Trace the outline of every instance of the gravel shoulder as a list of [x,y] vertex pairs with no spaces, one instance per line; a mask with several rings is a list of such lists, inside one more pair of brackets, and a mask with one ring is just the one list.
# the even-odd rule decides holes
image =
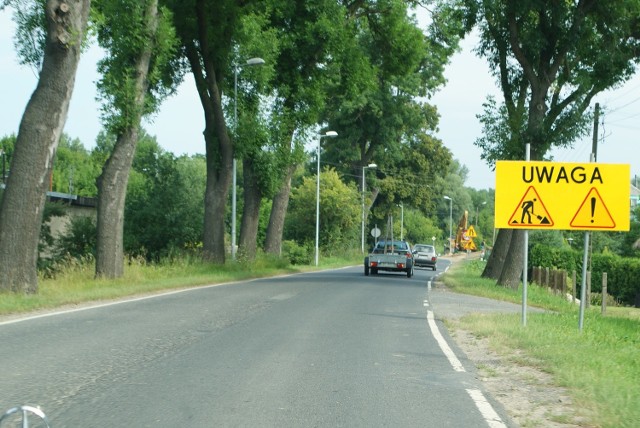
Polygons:
[[[538,368],[539,364],[518,350],[498,350],[491,347],[488,339],[479,337],[472,332],[461,328],[459,320],[462,316],[472,313],[491,313],[502,312],[521,313],[522,309],[520,305],[479,297],[453,293],[442,283],[436,281],[430,292],[429,299],[436,318],[447,322],[449,333],[458,347],[476,367],[479,379],[493,398],[501,404],[515,423],[522,427],[538,427],[561,428],[590,426],[576,413],[577,406],[572,400],[566,389],[555,384],[552,376]],[[455,262],[464,260],[464,256],[454,257],[450,261]],[[530,312],[536,308],[528,308]]]

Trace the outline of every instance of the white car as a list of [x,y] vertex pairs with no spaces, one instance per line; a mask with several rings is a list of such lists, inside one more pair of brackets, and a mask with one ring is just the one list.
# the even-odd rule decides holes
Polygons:
[[434,246],[425,244],[417,244],[413,247],[414,263],[414,267],[431,267],[435,272],[437,261],[437,254]]

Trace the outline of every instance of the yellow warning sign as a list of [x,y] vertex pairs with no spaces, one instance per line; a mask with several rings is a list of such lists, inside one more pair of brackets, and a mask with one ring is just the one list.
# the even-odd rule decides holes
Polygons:
[[473,238],[477,237],[477,234],[473,226],[471,226],[467,229],[466,234],[466,236],[470,237],[468,238]]
[[546,209],[544,203],[533,186],[530,186],[516,207],[516,208],[509,221],[513,227],[522,227],[526,228],[537,227],[552,227],[554,223]]
[[615,228],[616,224],[600,194],[596,188],[592,188],[587,195],[582,204],[579,208],[571,222],[571,226],[583,228],[602,229],[611,229]]
[[495,228],[545,229],[607,231],[628,231],[630,226],[630,166],[626,164],[566,163],[535,161],[498,161],[496,165]]

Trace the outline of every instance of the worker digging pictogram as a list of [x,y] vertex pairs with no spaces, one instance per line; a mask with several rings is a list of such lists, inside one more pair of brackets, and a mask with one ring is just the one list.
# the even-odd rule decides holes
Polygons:
[[600,229],[612,229],[616,227],[616,224],[601,196],[597,189],[594,186],[589,192],[575,214],[570,224],[573,227]]
[[509,220],[510,226],[533,227],[550,227],[555,225],[542,200],[533,186],[530,186],[525,193],[523,197],[520,201],[514,212]]

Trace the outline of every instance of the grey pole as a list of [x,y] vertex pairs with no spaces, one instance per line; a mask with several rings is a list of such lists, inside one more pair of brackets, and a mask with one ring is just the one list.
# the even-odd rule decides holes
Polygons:
[[322,137],[336,137],[338,134],[334,131],[328,131],[324,134],[318,134],[317,155],[317,176],[316,199],[316,216],[315,239],[315,266],[318,266],[319,262],[319,219],[320,185],[320,163],[321,141]]
[[449,239],[448,239],[450,250],[449,254],[451,255],[453,254],[451,242],[452,236],[452,200],[454,200],[450,197],[445,195],[444,198],[444,199],[449,200],[450,204],[450,228]]

